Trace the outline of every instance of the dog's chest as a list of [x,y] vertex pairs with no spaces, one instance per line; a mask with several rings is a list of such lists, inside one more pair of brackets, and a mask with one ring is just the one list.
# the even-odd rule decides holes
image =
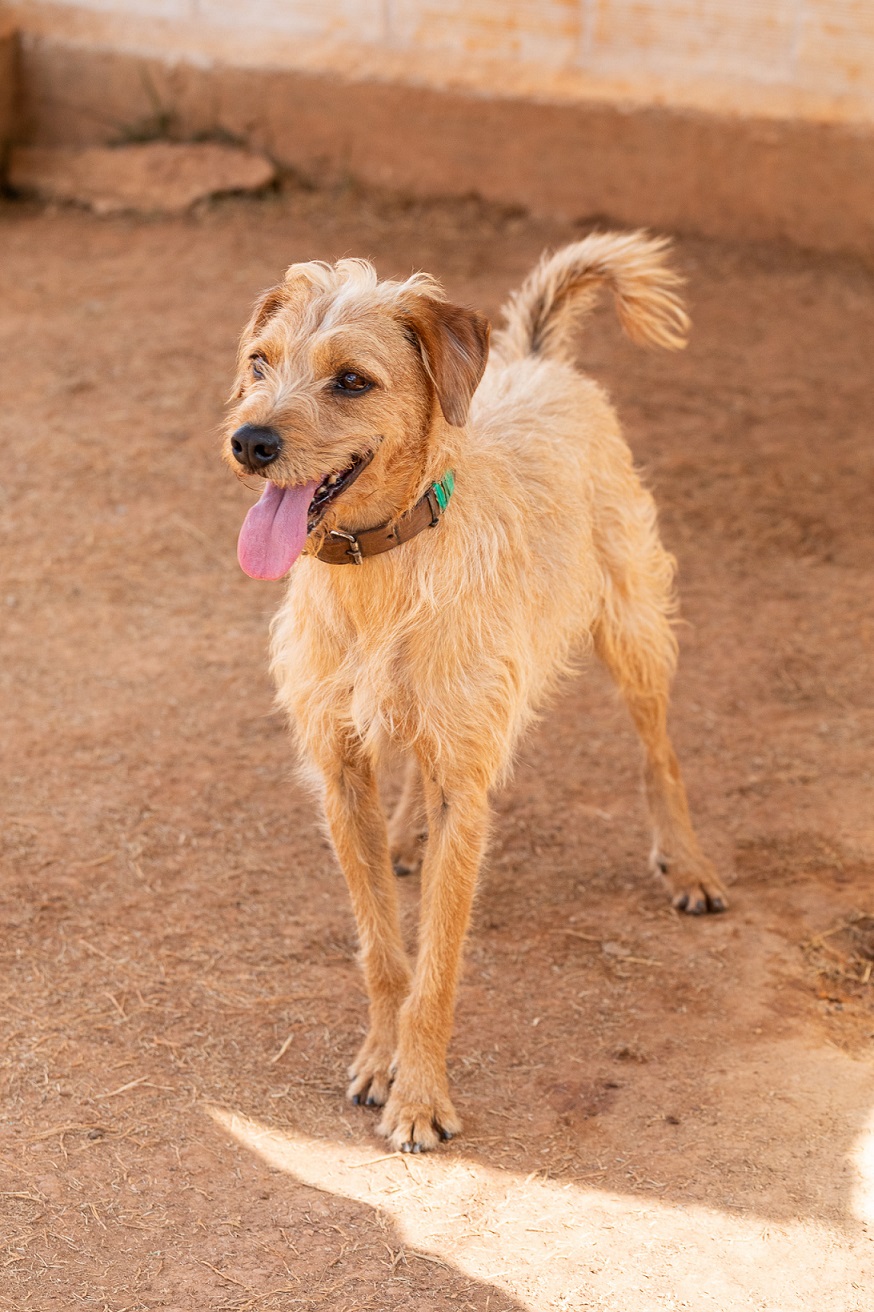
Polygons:
[[342,593],[301,589],[294,601],[293,616],[281,617],[273,634],[276,671],[300,717],[329,709],[367,739],[378,729],[394,737],[403,736],[420,703],[427,698],[428,675],[419,656],[425,624],[423,615],[415,616],[401,598],[387,598],[372,594],[348,600]]

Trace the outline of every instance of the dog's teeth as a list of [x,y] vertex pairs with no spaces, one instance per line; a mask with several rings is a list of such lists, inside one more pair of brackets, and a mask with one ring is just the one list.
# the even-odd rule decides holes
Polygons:
[[328,485],[333,485],[339,480],[339,475],[335,474],[331,474],[326,481]]

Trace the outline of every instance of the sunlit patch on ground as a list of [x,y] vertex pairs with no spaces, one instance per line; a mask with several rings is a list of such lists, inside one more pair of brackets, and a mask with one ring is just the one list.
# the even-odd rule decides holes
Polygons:
[[[609,1192],[532,1173],[526,1177],[466,1160],[456,1151],[416,1159],[279,1131],[240,1113],[213,1107],[208,1110],[215,1122],[275,1170],[286,1172],[303,1184],[389,1213],[405,1247],[404,1260],[440,1260],[477,1280],[489,1282],[530,1309],[620,1308],[622,1298],[648,1294],[651,1308],[742,1310],[863,1312],[869,1306],[871,1239],[850,1220],[845,1227],[806,1221],[776,1223],[754,1214],[739,1215],[700,1206],[679,1206]],[[874,1195],[874,1120],[857,1154],[861,1178],[856,1203],[860,1219],[870,1218]]]
[[873,1110],[868,1123],[857,1142],[854,1155],[857,1174],[857,1181],[852,1200],[854,1214],[867,1226],[874,1228],[874,1112]]

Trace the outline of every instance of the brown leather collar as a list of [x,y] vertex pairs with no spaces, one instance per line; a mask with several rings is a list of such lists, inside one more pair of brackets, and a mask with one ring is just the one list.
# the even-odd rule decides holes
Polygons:
[[425,529],[438,524],[448,499],[445,476],[442,484],[431,485],[414,507],[396,520],[373,528],[348,532],[337,529],[328,532],[315,556],[319,560],[333,565],[362,564],[365,558],[385,553],[413,538]]

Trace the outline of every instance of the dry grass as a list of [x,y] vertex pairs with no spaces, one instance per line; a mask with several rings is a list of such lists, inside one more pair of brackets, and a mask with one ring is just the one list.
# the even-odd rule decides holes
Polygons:
[[870,987],[874,968],[874,916],[860,911],[807,940],[802,945],[807,959],[818,975],[820,982],[820,996],[842,1001],[843,997],[835,995],[849,992],[859,998]]

